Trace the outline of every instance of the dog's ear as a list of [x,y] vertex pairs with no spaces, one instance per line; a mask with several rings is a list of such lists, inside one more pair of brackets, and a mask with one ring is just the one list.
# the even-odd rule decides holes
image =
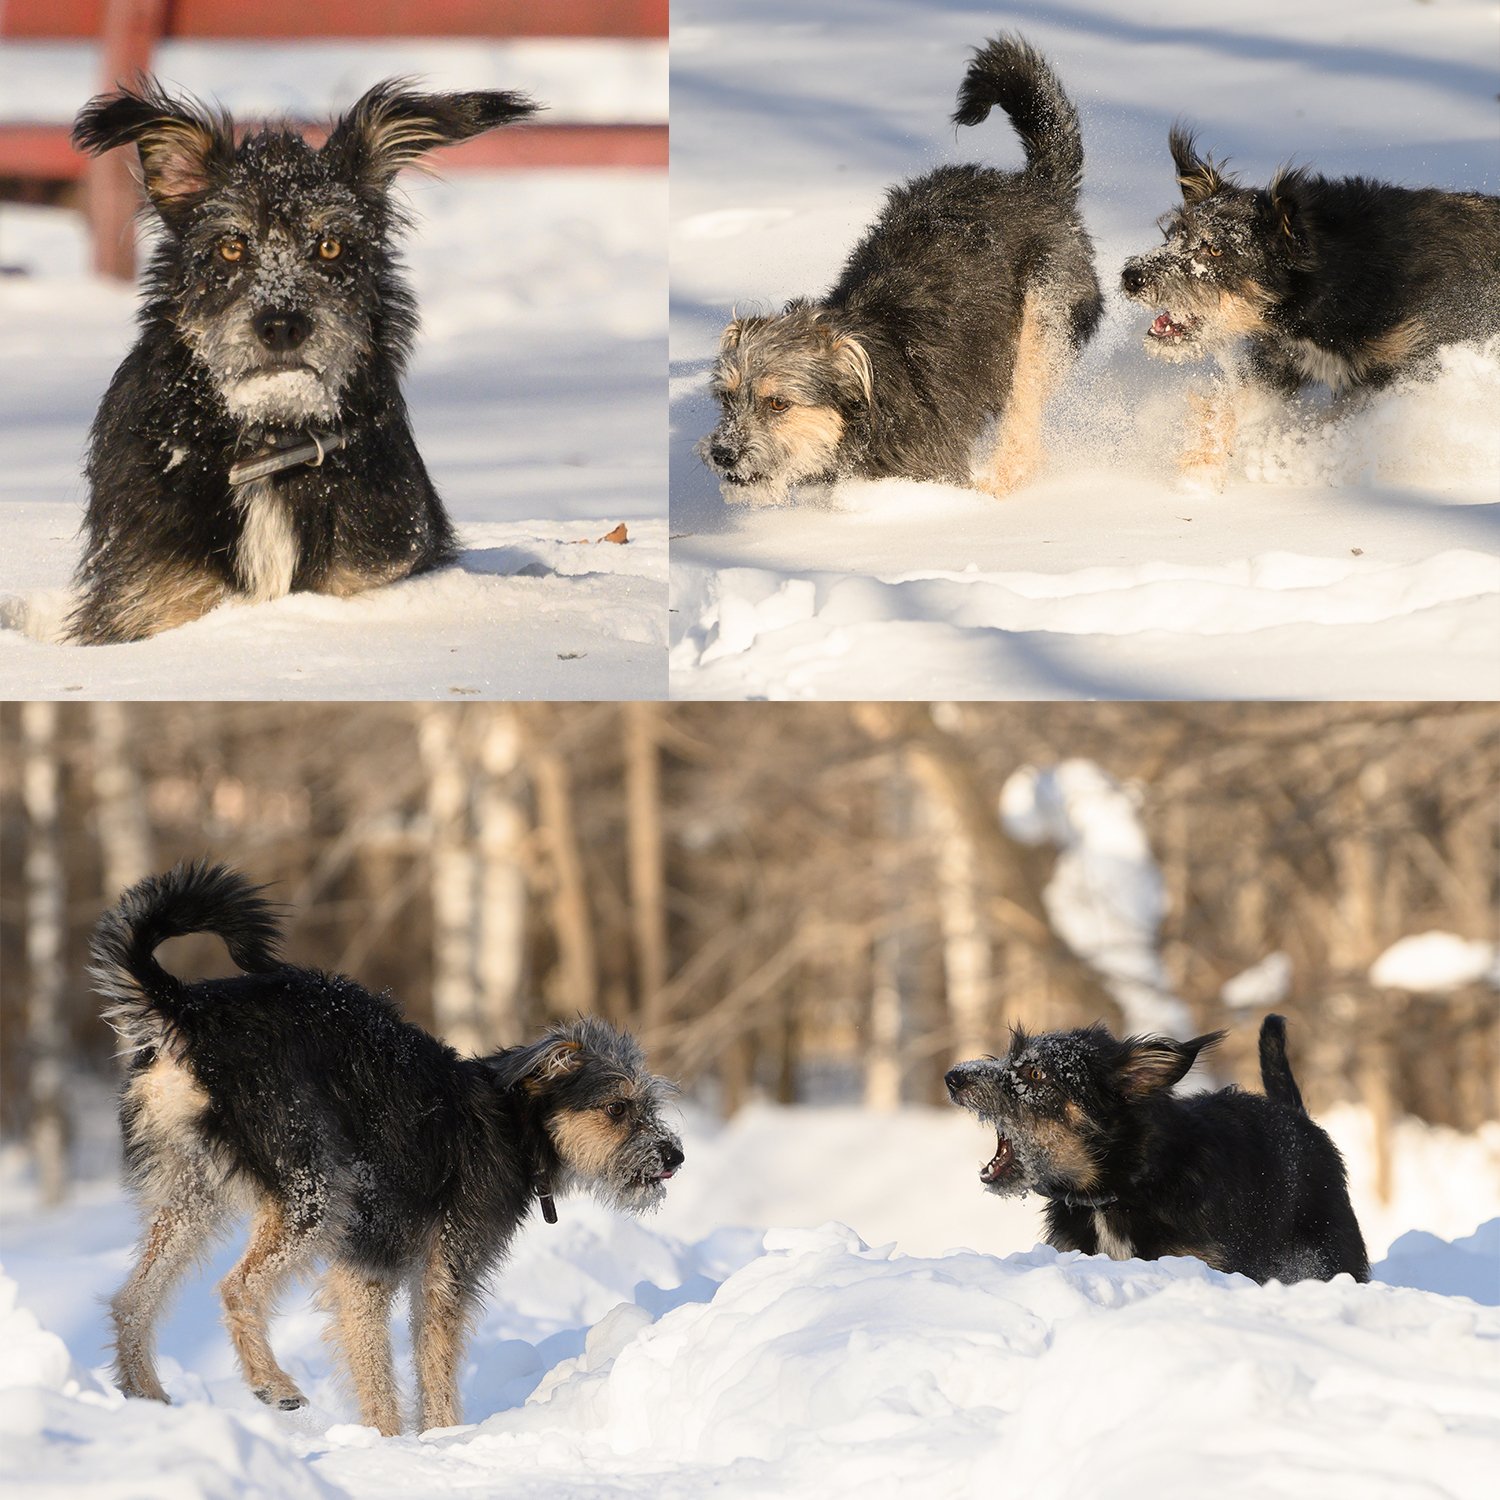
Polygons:
[[1269,233],[1280,240],[1288,250],[1294,263],[1301,261],[1308,253],[1310,244],[1309,226],[1304,205],[1304,191],[1307,173],[1304,169],[1285,165],[1277,171],[1268,189],[1262,195],[1261,211]]
[[226,113],[213,112],[195,101],[172,98],[153,80],[139,79],[135,88],[93,98],[78,115],[71,135],[74,146],[95,155],[130,143],[138,147],[146,191],[155,207],[168,219],[176,211],[194,203],[230,170],[234,155],[233,125]]
[[866,406],[872,401],[873,381],[873,369],[867,351],[857,339],[848,335],[834,335],[831,340],[830,351],[837,368],[860,388]]
[[1153,1092],[1169,1090],[1185,1076],[1201,1052],[1218,1044],[1227,1033],[1220,1031],[1181,1042],[1163,1037],[1132,1037],[1124,1043],[1125,1053],[1113,1072],[1117,1086],[1127,1097],[1141,1097]]
[[1182,190],[1184,204],[1194,204],[1202,201],[1231,184],[1211,156],[1201,157],[1197,154],[1195,134],[1177,122],[1169,130],[1169,148],[1176,167],[1177,180]]
[[408,88],[409,79],[388,79],[370,89],[336,124],[321,151],[338,162],[346,175],[382,191],[402,168],[416,162],[431,150],[534,115],[542,107],[520,92],[492,91],[422,95]]
[[538,1092],[577,1071],[584,1061],[581,1042],[564,1032],[553,1031],[533,1044],[509,1048],[487,1060],[504,1088],[522,1085],[530,1092]]

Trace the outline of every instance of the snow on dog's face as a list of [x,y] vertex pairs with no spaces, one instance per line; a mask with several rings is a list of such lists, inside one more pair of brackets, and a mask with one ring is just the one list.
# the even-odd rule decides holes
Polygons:
[[1007,1056],[959,1063],[945,1078],[951,1100],[997,1128],[996,1152],[979,1172],[986,1190],[1006,1197],[1034,1190],[1046,1197],[1087,1196],[1100,1183],[1110,1149],[1129,1134],[1134,1106],[1156,1092],[1169,1090],[1186,1074],[1198,1052],[1216,1038],[1204,1037],[1185,1043],[1158,1037],[1116,1039],[1099,1023],[1085,1029],[1031,1036],[1017,1027]]
[[432,148],[533,112],[535,105],[512,94],[417,95],[393,79],[370,90],[315,149],[290,127],[264,129],[238,142],[229,116],[171,96],[154,84],[93,101],[80,115],[73,139],[93,152],[128,143],[138,146],[145,188],[164,230],[149,275],[147,317],[167,320],[207,371],[230,413],[248,427],[334,423],[346,388],[376,347],[400,369],[415,329],[412,300],[392,255],[391,238],[405,223],[388,190],[397,171]]
[[1277,232],[1288,238],[1292,230],[1279,222],[1275,185],[1270,191],[1242,189],[1209,158],[1197,156],[1192,136],[1175,127],[1169,139],[1183,193],[1182,206],[1159,221],[1166,241],[1157,249],[1127,261],[1121,276],[1122,289],[1129,298],[1160,310],[1144,334],[1144,346],[1157,357],[1175,361],[1198,359],[1264,327],[1266,313],[1277,299],[1272,287],[1279,274],[1267,257]]

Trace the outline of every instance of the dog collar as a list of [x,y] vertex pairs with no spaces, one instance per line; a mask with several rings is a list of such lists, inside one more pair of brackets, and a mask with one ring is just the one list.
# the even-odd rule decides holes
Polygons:
[[1084,1208],[1095,1209],[1106,1208],[1115,1204],[1120,1200],[1115,1196],[1098,1197],[1068,1193],[1044,1195],[1051,1201],[1058,1201],[1071,1208]]
[[231,486],[239,486],[291,467],[303,464],[320,467],[326,454],[343,446],[344,438],[338,432],[320,433],[309,430],[305,436],[291,435],[282,442],[271,440],[254,455],[233,465],[227,474]]

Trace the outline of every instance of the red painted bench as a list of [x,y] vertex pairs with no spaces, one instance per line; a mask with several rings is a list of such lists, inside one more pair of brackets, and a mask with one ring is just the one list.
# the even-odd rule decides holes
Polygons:
[[[240,0],[0,0],[0,40],[103,40],[100,91],[150,71],[153,48],[163,38],[210,40],[307,40],[392,38],[665,38],[668,33],[668,0],[256,0],[252,5]],[[129,152],[121,149],[92,162],[71,148],[67,124],[0,123],[0,181],[11,186],[8,196],[56,198],[58,189],[77,183],[89,217],[97,271],[128,279],[133,273],[132,221],[140,193],[129,171]],[[490,167],[667,166],[666,124],[542,124],[488,134],[443,151],[442,170]]]

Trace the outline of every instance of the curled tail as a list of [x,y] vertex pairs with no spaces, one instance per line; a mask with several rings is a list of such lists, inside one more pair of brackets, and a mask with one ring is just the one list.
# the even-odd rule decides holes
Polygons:
[[1076,198],[1082,181],[1083,151],[1077,112],[1044,57],[1018,36],[1000,35],[977,50],[959,89],[954,124],[970,126],[983,122],[996,105],[1005,111],[1023,144],[1027,157],[1027,171],[1041,177],[1070,199]]
[[1259,1054],[1263,1088],[1267,1097],[1305,1114],[1306,1110],[1287,1058],[1285,1046],[1285,1017],[1272,1014],[1264,1018],[1259,1037]]
[[184,985],[155,962],[156,946],[172,937],[209,931],[223,939],[234,962],[245,972],[268,972],[279,968],[280,925],[273,907],[243,875],[202,861],[177,867],[166,875],[145,879],[125,893],[118,906],[101,916],[91,945],[92,973],[110,1006],[104,1016],[121,1034],[128,1052],[150,1044],[160,1029],[160,1021],[173,1022],[182,1002]]

